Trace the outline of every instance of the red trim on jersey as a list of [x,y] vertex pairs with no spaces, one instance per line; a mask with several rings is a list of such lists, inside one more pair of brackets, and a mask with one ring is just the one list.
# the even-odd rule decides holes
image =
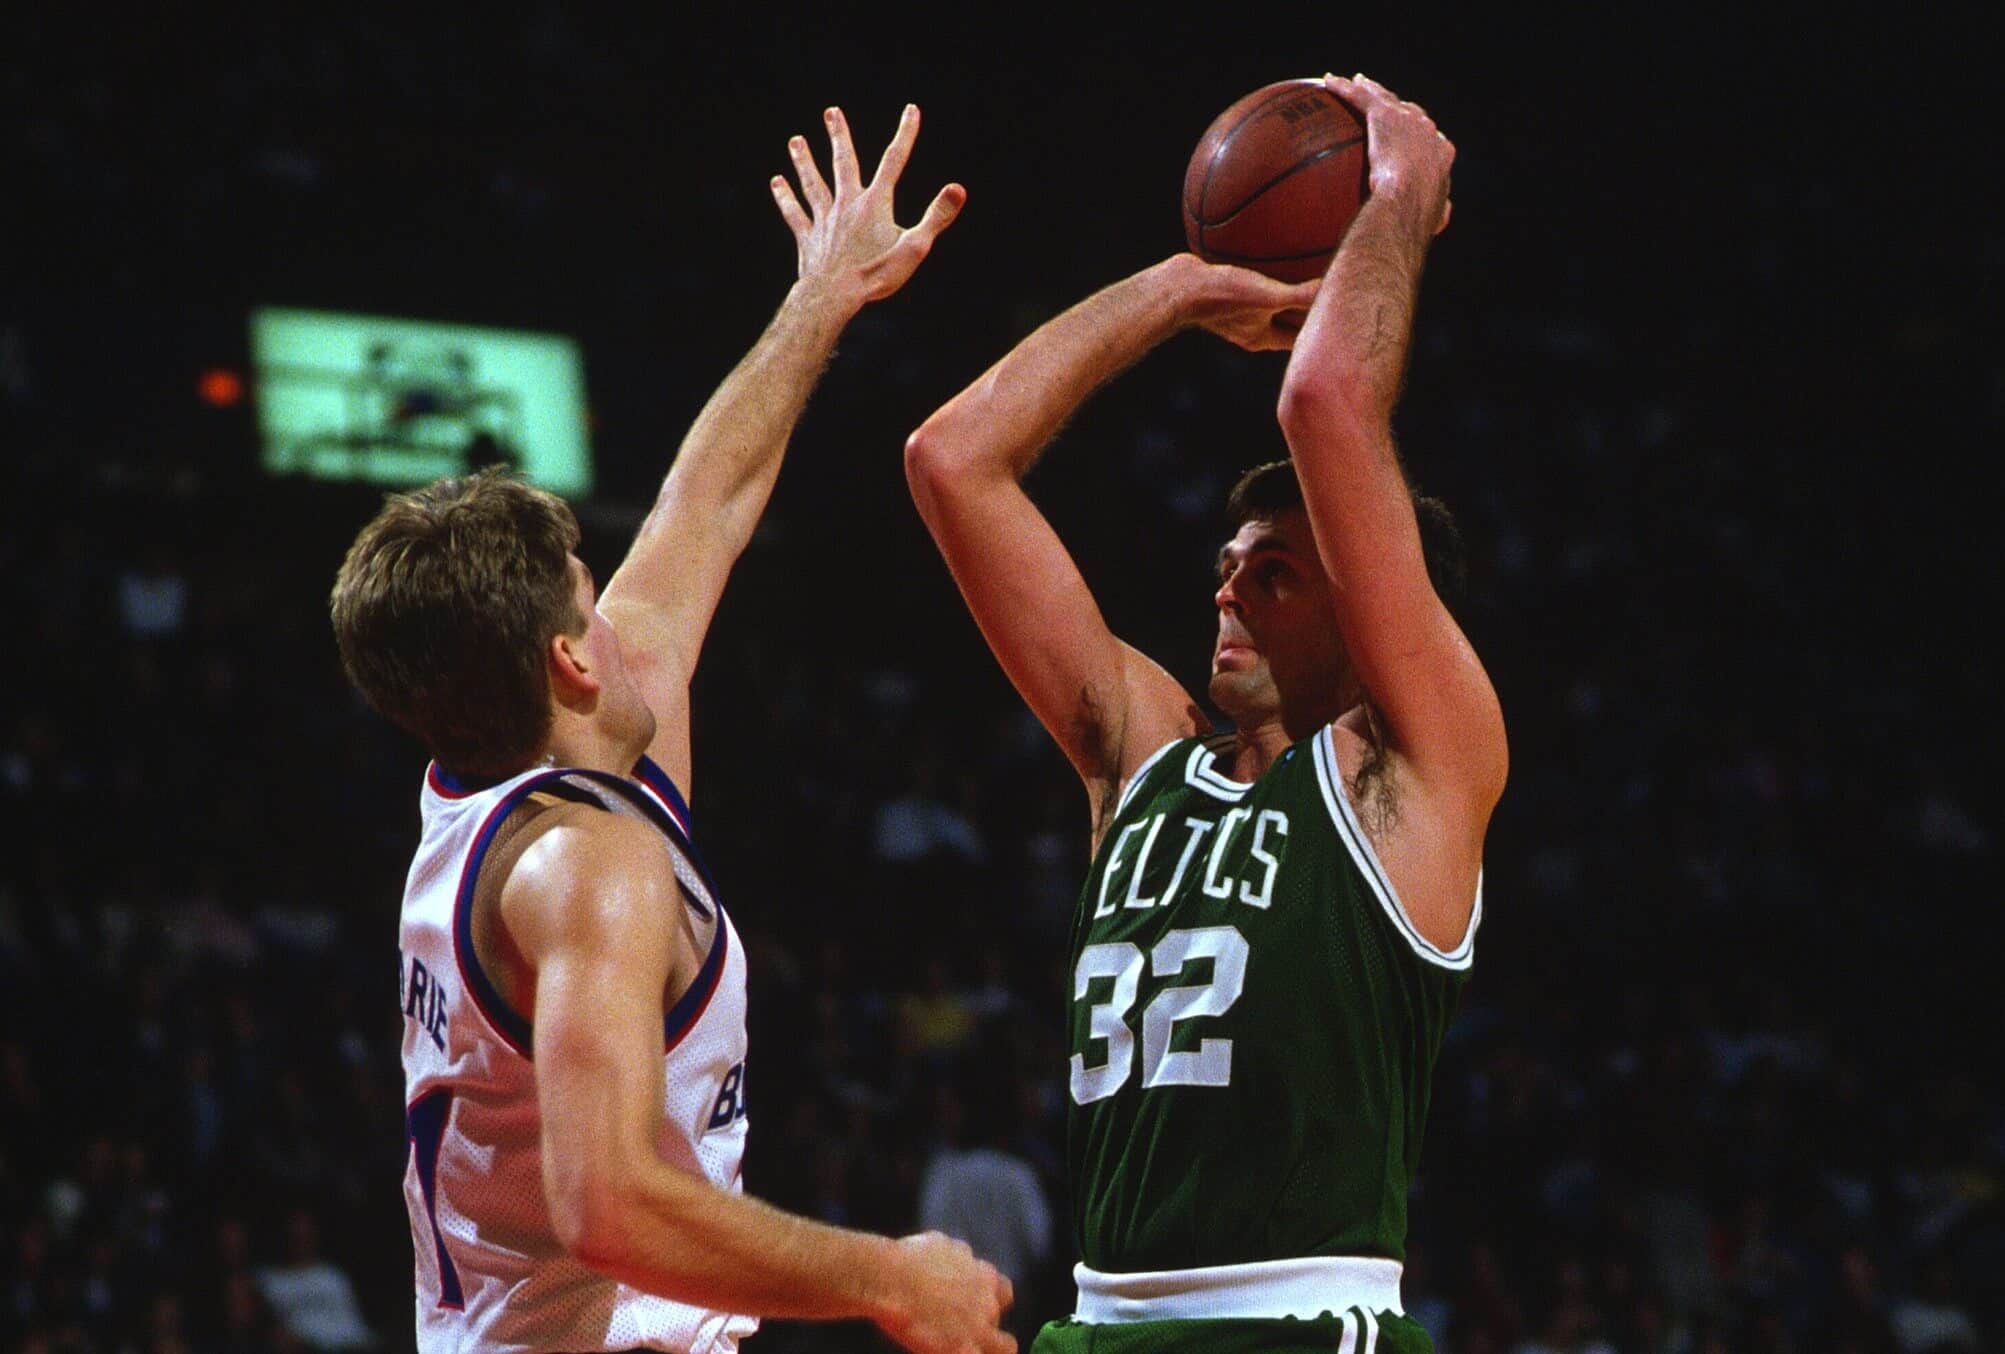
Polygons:
[[427,765],[426,782],[435,794],[450,801],[468,798],[480,792],[483,787],[456,788],[447,781],[437,763],[433,761]]
[[657,801],[661,803],[684,836],[693,842],[693,832],[691,815],[679,789],[665,771],[649,757],[643,756],[633,769],[631,777],[647,789]]
[[676,805],[649,780],[642,777],[638,783],[647,790],[677,824],[686,836],[690,835],[690,824],[677,809]]

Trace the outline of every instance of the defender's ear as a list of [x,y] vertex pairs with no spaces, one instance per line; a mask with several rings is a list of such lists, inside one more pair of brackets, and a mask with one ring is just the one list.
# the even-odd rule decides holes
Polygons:
[[599,693],[602,684],[584,644],[584,635],[571,636],[560,632],[551,638],[547,654],[547,667],[553,693],[564,704],[592,699]]

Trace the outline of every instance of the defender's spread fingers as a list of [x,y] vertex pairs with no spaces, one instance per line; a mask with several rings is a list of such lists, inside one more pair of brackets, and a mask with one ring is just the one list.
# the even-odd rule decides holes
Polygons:
[[949,183],[937,194],[918,223],[903,233],[904,238],[929,248],[934,239],[956,219],[965,204],[967,195],[965,188],[957,183]]
[[818,214],[826,207],[831,197],[829,188],[813,158],[804,137],[796,136],[789,140],[788,149],[808,207]]
[[830,138],[832,151],[832,164],[835,189],[839,194],[861,190],[861,182],[852,138],[845,116],[840,108],[832,106],[825,111],[825,120]]
[[873,179],[873,186],[879,183],[891,185],[896,183],[906,164],[920,124],[920,111],[916,105],[908,103],[904,109],[896,132],[882,154]]
[[811,227],[811,221],[784,177],[775,175],[770,182],[770,187],[781,215],[791,231],[798,237],[806,233]]

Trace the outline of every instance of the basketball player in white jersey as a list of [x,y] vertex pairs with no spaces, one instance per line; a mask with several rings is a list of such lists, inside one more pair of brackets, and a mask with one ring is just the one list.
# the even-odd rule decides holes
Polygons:
[[911,106],[866,185],[842,113],[828,110],[832,186],[800,137],[790,143],[801,194],[776,177],[771,188],[798,245],[799,278],[765,333],[701,411],[628,555],[601,595],[575,553],[578,526],[560,499],[490,472],[393,498],[349,549],[331,607],[345,669],[374,707],[424,740],[435,758],[421,795],[422,840],[407,882],[400,932],[409,1157],[405,1186],[416,1250],[418,1347],[424,1351],[731,1351],[760,1317],[869,1318],[911,1351],[1009,1351],[1015,1344],[997,1329],[1009,1284],[960,1243],[932,1233],[896,1241],[810,1222],[743,1197],[738,1174],[746,1133],[745,954],[691,841],[688,683],[729,569],[751,536],[806,398],[849,318],[902,287],[966,198],[949,184],[910,230],[894,223],[892,194],[919,128]]

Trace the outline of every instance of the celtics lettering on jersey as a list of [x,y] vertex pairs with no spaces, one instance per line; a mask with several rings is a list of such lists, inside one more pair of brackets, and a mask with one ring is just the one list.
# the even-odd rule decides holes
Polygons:
[[1217,768],[1224,741],[1183,740],[1162,750],[1136,773],[1103,839],[1081,898],[1072,952],[1069,1145],[1077,1238],[1087,1265],[1116,1273],[1332,1254],[1403,1256],[1406,1192],[1417,1164],[1434,1059],[1458,996],[1470,946],[1445,953],[1425,943],[1406,919],[1345,798],[1328,729],[1291,747],[1256,783],[1233,782]]

